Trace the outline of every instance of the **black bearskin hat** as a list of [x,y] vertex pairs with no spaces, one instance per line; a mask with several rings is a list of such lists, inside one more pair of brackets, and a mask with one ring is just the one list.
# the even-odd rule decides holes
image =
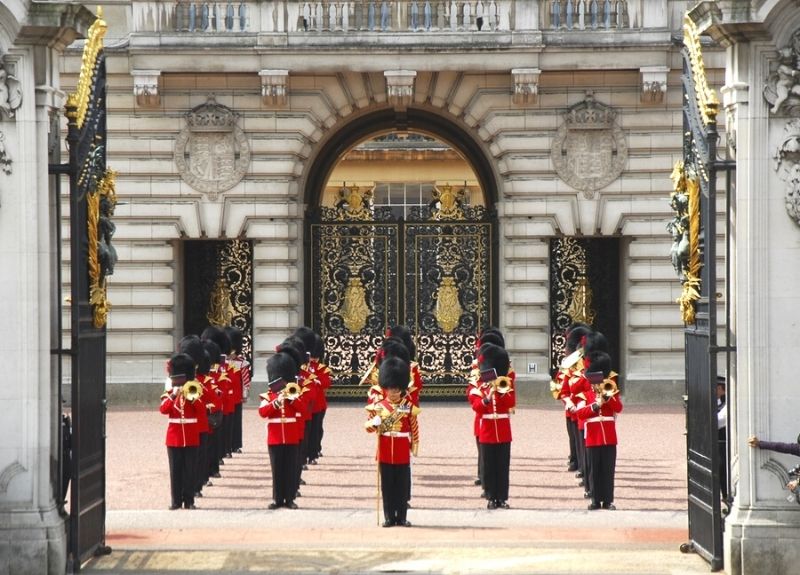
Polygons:
[[570,354],[582,347],[583,347],[585,338],[592,333],[592,329],[584,324],[574,324],[566,333],[566,353]]
[[242,353],[243,343],[243,335],[242,331],[238,328],[234,326],[228,326],[223,328],[231,343],[231,350],[238,354]]
[[478,358],[479,370],[482,371],[493,369],[496,371],[497,376],[507,376],[510,366],[510,361],[508,353],[504,348],[493,344],[485,344],[480,347]]
[[407,348],[411,359],[414,360],[416,356],[416,347],[413,341],[411,331],[404,325],[396,325],[387,329],[386,336],[389,337],[396,337],[400,339]]
[[232,345],[229,337],[223,329],[215,326],[209,326],[202,332],[201,337],[202,340],[210,340],[215,342],[220,349],[222,354],[229,355],[233,350]]
[[176,353],[171,356],[168,366],[170,377],[174,379],[184,377],[187,381],[195,379],[195,363],[193,358],[189,355],[185,353]]
[[268,358],[266,365],[268,379],[270,382],[281,379],[287,382],[295,381],[297,372],[295,359],[288,353],[284,351],[275,354]]
[[197,374],[204,374],[208,373],[210,366],[210,359],[199,337],[195,335],[187,335],[180,340],[178,347],[178,352],[188,354],[194,360]]
[[384,339],[378,352],[378,360],[377,362],[380,366],[386,358],[395,357],[400,359],[409,364],[411,360],[411,355],[409,350],[402,340],[396,337],[389,337]]
[[612,366],[611,363],[611,358],[607,352],[595,350],[584,356],[584,361],[586,364],[586,372],[603,372],[604,377],[608,377],[611,371]]
[[379,374],[379,384],[382,389],[398,389],[402,391],[406,390],[409,384],[410,374],[410,368],[408,363],[397,357],[387,357],[381,364]]

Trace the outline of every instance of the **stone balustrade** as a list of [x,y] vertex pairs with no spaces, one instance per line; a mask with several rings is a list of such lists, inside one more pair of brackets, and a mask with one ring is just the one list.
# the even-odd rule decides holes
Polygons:
[[[605,30],[638,27],[629,13],[638,14],[641,0],[345,0],[263,0],[259,1],[131,0],[133,32],[145,33],[181,32],[227,34],[294,33],[308,34],[333,33],[345,35],[367,33],[473,33],[544,30]],[[660,5],[666,0],[653,0]]]
[[624,0],[549,0],[544,27],[555,30],[563,29],[570,30],[605,30],[629,27],[629,17],[628,2]]

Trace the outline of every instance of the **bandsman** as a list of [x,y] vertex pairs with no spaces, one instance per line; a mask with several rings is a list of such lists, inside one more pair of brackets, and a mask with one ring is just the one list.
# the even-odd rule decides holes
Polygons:
[[197,453],[200,440],[199,436],[198,417],[205,408],[199,400],[201,386],[195,379],[194,361],[188,354],[176,353],[170,359],[168,364],[169,380],[165,386],[167,388],[161,399],[160,412],[169,417],[166,439],[170,473],[171,497],[170,510],[178,509],[182,506],[188,509],[195,509],[196,472],[197,468]]
[[410,527],[411,523],[407,519],[407,496],[409,489],[409,467],[412,454],[416,454],[416,446],[412,441],[412,424],[421,410],[411,402],[406,393],[411,375],[408,363],[396,357],[388,357],[380,364],[379,383],[383,389],[385,397],[379,401],[367,406],[368,419],[365,425],[367,431],[378,435],[376,458],[379,466],[380,483],[384,515],[383,527],[400,526]]

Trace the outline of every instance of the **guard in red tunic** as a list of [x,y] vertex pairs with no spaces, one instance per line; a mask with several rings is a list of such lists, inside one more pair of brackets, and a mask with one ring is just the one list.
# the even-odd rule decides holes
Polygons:
[[162,396],[160,412],[169,417],[166,439],[170,473],[171,495],[171,510],[179,509],[182,505],[187,509],[195,509],[195,495],[198,446],[200,442],[198,424],[199,412],[205,408],[199,400],[202,388],[195,378],[194,360],[187,354],[177,353],[171,357],[168,365],[170,380],[170,388]]
[[324,355],[324,344],[322,338],[315,332],[314,337],[314,345],[309,364],[309,370],[315,377],[318,388],[312,416],[312,433],[313,441],[309,449],[309,462],[313,464],[317,463],[318,458],[322,456],[322,439],[324,435],[324,420],[327,410],[327,390],[331,387],[332,381],[331,371],[327,365],[321,362]]
[[512,381],[508,376],[510,363],[507,350],[492,344],[486,344],[481,347],[481,354],[478,359],[478,363],[481,375],[481,384],[470,391],[470,401],[474,411],[481,416],[479,438],[483,463],[483,482],[489,509],[508,508],[508,503],[510,460],[510,448],[512,439],[510,418],[515,406],[515,394]]
[[234,383],[229,372],[230,367],[227,361],[227,357],[232,347],[230,340],[224,329],[214,326],[210,326],[202,331],[201,340],[212,340],[219,348],[221,354],[217,357],[211,357],[212,369],[217,374],[216,381],[222,392],[223,425],[222,430],[222,458],[232,458],[232,450],[234,430],[234,415],[236,407]]
[[201,386],[201,394],[198,401],[202,404],[203,408],[198,410],[198,428],[200,441],[198,446],[197,467],[195,474],[195,497],[203,497],[202,490],[208,479],[208,448],[211,429],[209,423],[209,413],[214,407],[215,396],[212,389],[204,384],[205,378],[209,368],[209,361],[199,337],[195,335],[189,335],[182,338],[179,343],[178,352],[187,354],[193,359],[195,367],[195,378]]
[[267,360],[267,371],[270,382],[268,392],[260,395],[262,400],[258,409],[259,415],[267,420],[267,441],[272,472],[273,500],[268,509],[283,507],[297,509],[295,501],[297,486],[296,482],[299,452],[300,434],[302,427],[302,415],[298,409],[297,403],[300,393],[300,388],[295,379],[297,367],[294,358],[286,352],[278,352]]
[[550,389],[555,393],[554,397],[561,401],[564,408],[565,418],[569,444],[568,471],[577,472],[580,468],[578,458],[580,448],[577,443],[581,439],[578,435],[577,420],[574,414],[574,406],[570,398],[570,381],[574,374],[583,371],[583,350],[580,344],[583,337],[591,333],[591,329],[584,324],[577,323],[570,326],[565,335],[565,356],[561,361],[554,377],[554,382]]
[[232,326],[227,326],[224,330],[231,344],[227,359],[229,377],[233,383],[234,407],[232,430],[232,453],[241,453],[243,445],[242,409],[245,398],[245,378],[249,387],[249,377],[246,373],[249,365],[242,354],[243,338],[241,330]]
[[384,514],[384,527],[399,525],[408,527],[412,525],[407,519],[407,502],[410,459],[416,448],[411,439],[412,422],[420,411],[405,395],[411,375],[408,363],[396,357],[389,357],[382,362],[379,377],[379,382],[385,393],[385,398],[367,407],[369,417],[365,425],[368,432],[378,433],[378,446],[376,456],[379,466]]
[[587,509],[592,510],[601,508],[614,510],[614,482],[617,446],[616,421],[617,414],[621,412],[623,407],[615,380],[611,379],[611,358],[607,353],[600,351],[593,351],[586,356],[586,368],[585,377],[593,386],[588,393],[586,405],[577,411],[578,418],[584,422],[584,434],[590,472],[591,501]]
[[200,378],[204,386],[212,389],[214,398],[212,402],[214,406],[210,411],[210,418],[209,425],[211,433],[209,437],[208,454],[209,478],[221,478],[220,466],[224,464],[223,460],[224,454],[224,418],[223,405],[225,394],[224,381],[220,383],[219,365],[217,361],[221,354],[220,348],[213,340],[201,340],[207,356],[208,370],[206,374]]

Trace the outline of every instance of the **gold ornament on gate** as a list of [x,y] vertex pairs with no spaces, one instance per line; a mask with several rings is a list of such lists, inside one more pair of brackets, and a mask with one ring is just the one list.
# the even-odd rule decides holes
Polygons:
[[592,309],[593,297],[593,293],[586,276],[581,276],[578,280],[572,301],[567,312],[573,321],[592,326],[597,313]]
[[436,305],[434,314],[438,323],[445,333],[451,333],[457,326],[463,311],[459,301],[459,297],[458,289],[452,276],[444,276],[436,294]]
[[366,291],[359,277],[351,277],[349,279],[340,313],[344,320],[345,327],[350,331],[354,333],[358,333],[365,327],[369,311],[366,301]]

